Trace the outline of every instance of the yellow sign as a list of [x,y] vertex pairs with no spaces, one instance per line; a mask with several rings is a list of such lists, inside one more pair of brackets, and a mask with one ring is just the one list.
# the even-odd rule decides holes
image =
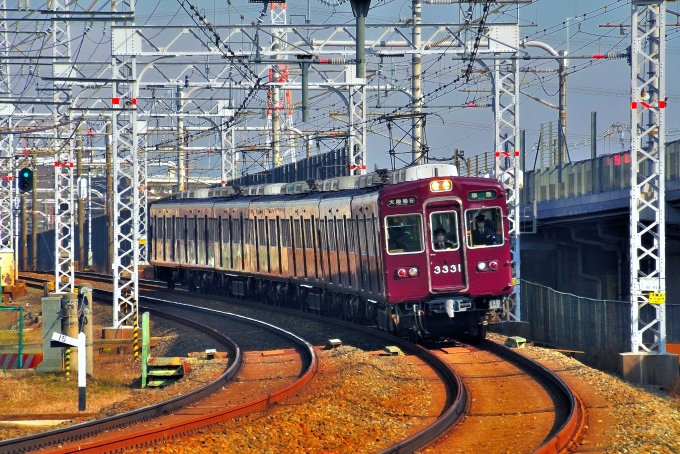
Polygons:
[[145,238],[144,240],[143,238],[139,240],[139,244],[142,245],[146,245],[147,242]]
[[661,304],[665,304],[665,292],[651,292],[649,296],[649,303],[652,304],[656,304],[660,305]]
[[512,279],[512,285],[515,286],[517,285],[517,279],[518,278],[514,277]]

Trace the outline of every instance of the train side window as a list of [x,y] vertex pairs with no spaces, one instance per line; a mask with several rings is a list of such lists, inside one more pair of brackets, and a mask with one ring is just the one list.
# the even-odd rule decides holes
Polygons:
[[224,243],[229,243],[230,241],[230,232],[229,219],[222,219],[222,228],[221,233],[222,231],[222,236],[221,241]]
[[336,235],[337,237],[335,222],[333,219],[328,219],[328,232],[329,250],[333,252],[336,250]]
[[270,242],[269,246],[272,247],[276,247],[278,246],[277,237],[276,224],[276,220],[270,218],[269,223],[269,236]]
[[368,250],[369,256],[375,256],[375,239],[376,235],[375,228],[375,221],[374,217],[369,218],[371,219],[367,219],[367,226]]
[[281,219],[280,222],[281,232],[282,246],[285,247],[290,247],[290,227],[289,220],[287,219]]
[[385,221],[385,229],[387,237],[387,249],[389,254],[395,254],[418,253],[424,251],[422,236],[422,218],[420,214],[410,214],[406,215],[386,216]]
[[504,244],[502,214],[500,207],[485,208],[483,207],[479,209],[471,209],[466,211],[466,226],[468,241],[468,246],[472,248],[498,246]]
[[170,258],[172,261],[176,261],[175,243],[174,238],[175,237],[177,228],[176,227],[176,217],[173,215],[171,219],[170,236],[171,234],[170,249]]
[[456,250],[459,246],[457,215],[456,211],[444,211],[442,212],[433,212],[430,216],[430,226],[432,234],[431,242],[433,250]]
[[337,219],[338,235],[338,249],[341,253],[346,251],[346,239],[343,219]]
[[198,241],[205,241],[205,224],[205,219],[203,218],[197,218],[197,237]]
[[311,224],[311,219],[305,219],[304,221],[304,225],[305,245],[307,249],[312,249],[313,247],[312,231]]
[[359,249],[360,255],[366,255],[366,245],[365,222],[365,217],[361,217],[358,222],[359,240]]
[[294,236],[295,248],[298,249],[302,248],[302,235],[300,221],[299,219],[295,219],[294,222]]
[[194,217],[190,217],[189,219],[188,217],[187,238],[188,240],[193,241],[195,240],[196,228],[195,229],[196,222],[196,218]]
[[267,222],[263,219],[259,219],[261,220],[258,220],[258,229],[259,245],[262,246],[266,246],[266,229],[265,222]]
[[232,228],[232,235],[233,243],[236,244],[240,244],[241,242],[241,229],[240,220],[238,217],[237,219],[233,219]]

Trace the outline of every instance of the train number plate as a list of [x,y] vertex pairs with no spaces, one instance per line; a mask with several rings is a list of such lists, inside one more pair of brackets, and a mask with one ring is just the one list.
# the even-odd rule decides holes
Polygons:
[[489,300],[489,309],[500,309],[501,307],[501,300],[499,299],[491,299],[493,300]]
[[454,273],[461,272],[461,265],[459,264],[454,264],[450,265],[434,266],[433,271],[434,274],[439,274]]

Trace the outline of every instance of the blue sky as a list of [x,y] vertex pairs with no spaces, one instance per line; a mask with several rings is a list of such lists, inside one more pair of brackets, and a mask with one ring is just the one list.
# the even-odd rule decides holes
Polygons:
[[[546,43],[558,50],[567,50],[573,55],[623,51],[630,43],[629,28],[600,27],[605,24],[630,24],[631,2],[620,0],[539,0],[520,8],[521,36]],[[570,61],[568,81],[568,120],[567,143],[574,144],[582,141],[590,136],[590,111],[598,111],[598,134],[615,123],[630,124],[630,83],[631,71],[625,59],[593,62],[575,59]],[[477,101],[488,102],[489,81],[483,76],[478,76],[465,86],[457,84],[443,96],[437,97],[428,102],[430,113],[426,133],[432,156],[439,157],[450,156],[453,148],[464,149],[467,157],[493,149],[493,114],[490,108],[469,109],[441,107]],[[680,69],[680,27],[668,26],[667,31],[666,95],[670,98],[666,116],[667,141],[680,138],[680,91],[674,82]],[[349,2],[332,8],[317,0],[289,1],[287,8],[289,21],[300,24],[309,7],[312,23],[345,22],[351,25],[354,21]],[[193,4],[202,9],[212,23],[240,22],[243,15],[245,24],[256,19],[262,6],[236,0],[229,7],[224,0],[194,0]],[[137,24],[192,23],[175,1],[167,0],[139,2],[137,9]],[[537,141],[540,124],[557,119],[557,111],[521,95],[520,127],[527,130],[527,149]],[[557,105],[557,78],[554,73],[522,74],[522,91]],[[411,1],[387,0],[373,3],[368,22],[391,23],[411,15]],[[426,66],[426,93],[448,82],[460,72],[460,62],[448,57]],[[423,22],[456,22],[460,21],[459,5],[423,5]],[[387,142],[378,135],[368,137],[368,165],[388,166]],[[617,134],[598,143],[598,153],[622,151],[621,136]],[[558,66],[553,60],[532,60],[521,65],[526,68],[550,69]],[[590,147],[570,150],[572,161],[590,157]],[[334,127],[324,116],[315,123],[319,129]],[[531,56],[546,56],[540,49],[531,49]],[[678,16],[668,13],[667,24],[675,23]],[[532,167],[534,155],[527,155],[527,166]],[[625,132],[623,148],[628,148],[629,134]],[[513,20],[512,13],[494,19]],[[367,67],[375,69],[378,61],[369,61]],[[674,2],[667,9],[675,11],[680,9]],[[395,98],[395,102],[405,103],[404,99]],[[408,59],[402,59],[403,66],[408,65]],[[299,93],[292,96],[299,99]]]

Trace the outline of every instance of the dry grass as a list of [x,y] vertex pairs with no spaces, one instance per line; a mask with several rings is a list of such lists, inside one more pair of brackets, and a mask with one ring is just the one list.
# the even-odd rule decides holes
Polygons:
[[[63,372],[57,372],[16,378],[10,377],[0,377],[0,415],[9,414],[76,413],[78,409],[78,392],[77,378],[74,373],[68,380]],[[140,377],[140,367],[130,356],[116,355],[101,355],[95,362],[94,377],[103,376],[106,370],[106,379],[89,379],[87,385],[87,412],[97,412],[111,404],[127,399],[133,395],[133,387]]]

